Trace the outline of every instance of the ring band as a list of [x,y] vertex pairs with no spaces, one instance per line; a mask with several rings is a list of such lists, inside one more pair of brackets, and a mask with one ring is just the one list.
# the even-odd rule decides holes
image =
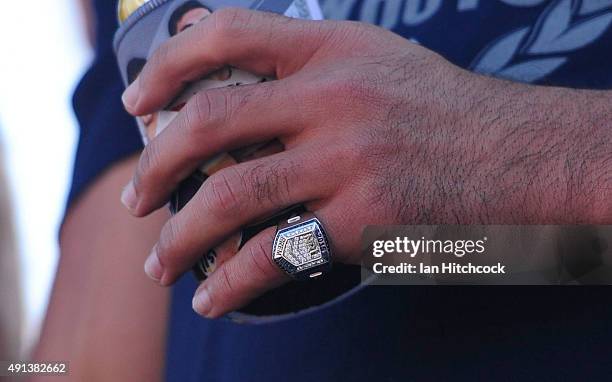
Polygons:
[[285,272],[293,278],[299,280],[306,280],[314,278],[328,272],[331,268],[331,251],[327,235],[323,226],[313,213],[305,213],[285,220],[278,226],[273,246],[272,255],[273,261]]

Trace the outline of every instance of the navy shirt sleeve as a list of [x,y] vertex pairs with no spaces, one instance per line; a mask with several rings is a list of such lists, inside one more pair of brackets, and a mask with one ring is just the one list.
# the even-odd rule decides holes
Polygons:
[[74,166],[73,177],[68,200],[68,206],[106,169],[116,162],[142,149],[143,145],[134,119],[125,111],[121,102],[121,95],[124,89],[116,63],[112,47],[113,30],[117,27],[115,1],[96,1],[97,18],[95,59],[76,89],[73,99],[73,105],[80,129],[77,151]]

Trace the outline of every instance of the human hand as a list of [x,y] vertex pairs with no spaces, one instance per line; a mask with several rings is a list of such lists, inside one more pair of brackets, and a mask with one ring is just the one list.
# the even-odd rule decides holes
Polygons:
[[[279,138],[286,151],[222,169],[209,178],[186,207],[168,221],[145,266],[149,276],[167,286],[192,266],[203,253],[230,236],[242,226],[296,204],[303,204],[322,221],[330,238],[335,262],[359,264],[361,232],[366,225],[511,222],[520,216],[530,196],[512,185],[527,183],[519,168],[508,168],[509,153],[524,142],[520,135],[504,147],[505,136],[491,109],[506,102],[502,85],[462,70],[436,54],[383,29],[361,23],[328,21],[303,21],[270,14],[237,9],[222,9],[167,42],[156,51],[136,81],[124,92],[124,103],[130,114],[144,116],[165,107],[186,85],[228,64],[262,76],[275,76],[278,80],[259,84],[202,91],[191,99],[176,119],[144,149],[137,172],[121,198],[135,216],[144,216],[164,205],[177,185],[212,155]],[[221,265],[199,288],[194,299],[194,309],[206,317],[216,317],[243,306],[258,295],[289,280],[270,258],[275,229],[267,229],[249,241],[236,255]]]

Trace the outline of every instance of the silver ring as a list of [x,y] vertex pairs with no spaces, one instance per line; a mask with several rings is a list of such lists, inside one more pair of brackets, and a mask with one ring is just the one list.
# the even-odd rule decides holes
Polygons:
[[299,216],[292,217],[284,221],[278,226],[273,246],[272,255],[273,260],[282,270],[295,279],[306,280],[318,277],[328,272],[331,268],[332,257],[328,237],[322,224],[313,213],[304,213]]

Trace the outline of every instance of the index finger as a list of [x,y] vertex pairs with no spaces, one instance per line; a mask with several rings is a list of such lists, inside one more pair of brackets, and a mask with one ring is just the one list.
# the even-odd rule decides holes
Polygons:
[[321,31],[329,28],[322,27],[323,22],[298,20],[275,14],[234,8],[226,8],[215,12],[194,26],[182,32],[161,45],[148,61],[138,78],[128,87],[123,96],[123,101],[126,108],[132,115],[143,115],[152,113],[167,105],[180,91],[185,85],[228,65],[234,66],[260,75],[274,75],[278,78],[285,77],[302,67],[314,54],[319,44],[308,44],[306,40],[320,39]]

